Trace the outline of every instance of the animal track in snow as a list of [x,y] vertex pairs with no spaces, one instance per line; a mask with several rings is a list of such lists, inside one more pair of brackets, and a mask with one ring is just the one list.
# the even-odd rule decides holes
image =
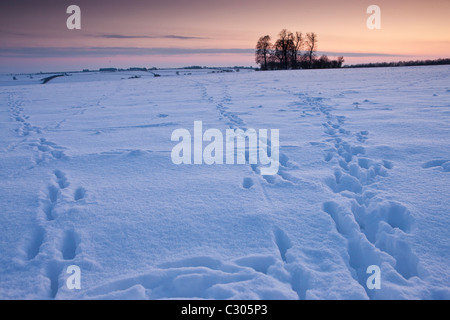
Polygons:
[[[367,278],[366,269],[369,265],[379,265],[383,262],[389,262],[400,276],[407,279],[418,275],[418,260],[405,238],[410,231],[414,222],[411,214],[407,208],[400,203],[392,201],[384,201],[374,192],[370,190],[372,184],[387,176],[389,170],[393,169],[394,163],[388,160],[375,160],[365,156],[366,152],[364,145],[369,135],[369,131],[365,130],[360,131],[354,135],[343,127],[346,118],[332,115],[331,108],[322,106],[320,100],[314,99],[305,100],[318,109],[326,119],[322,124],[328,147],[325,151],[324,161],[333,165],[334,176],[325,179],[325,182],[332,191],[343,196],[351,205],[351,210],[347,209],[333,201],[324,202],[322,208],[335,222],[336,230],[347,240],[350,272],[355,276],[370,298],[374,295],[373,291],[367,290],[366,283]],[[441,165],[446,162],[430,163],[424,165]]]
[[74,195],[74,200],[77,201],[84,199],[86,194],[86,190],[82,187],[80,187],[76,189]]
[[49,280],[50,284],[49,293],[49,298],[53,299],[56,298],[59,288],[59,274],[60,276],[62,270],[62,266],[56,261],[48,261],[45,267],[45,271],[46,275]]
[[8,100],[9,110],[11,114],[11,118],[15,121],[21,126],[15,130],[20,136],[25,137],[30,135],[33,133],[41,133],[41,128],[34,126],[29,122],[29,116],[24,114],[24,109],[22,105],[22,101],[13,95],[10,95]]
[[76,263],[80,263],[80,258],[78,257],[79,247],[81,241],[75,229],[71,224],[67,225],[64,220],[69,217],[67,214],[75,204],[78,208],[85,203],[79,201],[86,198],[86,190],[84,187],[70,188],[71,184],[66,173],[60,170],[54,170],[51,183],[41,192],[39,203],[37,224],[33,233],[24,248],[26,261],[35,261],[49,281],[49,298],[56,298],[59,289],[62,284],[60,280],[62,270],[67,266],[67,262]]
[[[219,113],[221,119],[225,120],[230,129],[240,129],[244,131],[247,130],[247,126],[244,120],[239,116],[241,113],[229,111],[229,107],[227,105],[231,104],[232,99],[228,92],[229,89],[227,85],[223,85],[221,89],[222,91],[222,98],[217,100],[213,96],[209,96],[207,85],[199,82],[195,82],[201,93],[202,98],[213,104]],[[279,156],[279,169],[277,174],[273,175],[263,175],[261,176],[262,180],[271,185],[282,183],[296,184],[299,180],[292,175],[288,171],[298,168],[294,162],[289,160],[288,156],[280,151]],[[262,164],[250,164],[251,169],[256,175],[261,175],[261,170]],[[266,142],[268,149],[268,155],[270,158],[271,140],[268,138]],[[248,146],[246,146],[245,157],[246,163],[249,163],[249,153]],[[247,189],[250,183],[249,181],[244,179],[242,186]]]
[[285,262],[287,262],[286,254],[287,252],[292,246],[291,242],[289,238],[284,232],[284,231],[278,228],[274,230],[274,240],[278,248],[280,255],[281,259]]
[[335,223],[336,229],[347,241],[347,249],[349,261],[348,260],[349,271],[356,276],[356,279],[365,290],[369,297],[371,296],[372,292],[366,288],[366,283],[367,277],[366,272],[366,268],[371,265],[381,265],[383,260],[379,253],[373,244],[370,243],[359,230],[358,226],[352,214],[348,212],[337,204],[336,202],[330,201],[324,203],[322,209],[332,218]]
[[444,172],[450,172],[450,160],[432,160],[427,162],[422,165],[422,168],[426,169],[431,168],[438,168]]
[[61,250],[62,255],[64,260],[71,260],[75,259],[77,246],[75,234],[73,230],[65,230]]
[[367,207],[354,202],[351,210],[360,230],[372,244],[382,251],[386,252],[396,260],[395,269],[406,279],[413,277],[418,275],[418,259],[404,239],[404,235],[410,232],[414,222],[410,212],[406,207],[399,203],[390,201],[381,203],[374,206]]
[[[238,258],[233,261],[223,262],[215,258],[207,256],[198,256],[161,264],[154,268],[147,274],[143,274],[109,282],[94,288],[89,289],[85,294],[91,298],[99,298],[108,299],[114,297],[128,296],[132,293],[136,299],[165,299],[169,298],[208,299],[243,299],[247,298],[258,299],[296,299],[305,297],[307,288],[307,274],[295,268],[290,268],[286,256],[287,251],[291,248],[292,244],[286,233],[276,227],[273,231],[274,244],[278,251],[272,255],[251,255]],[[259,287],[258,283],[263,284],[264,290],[253,289]],[[273,289],[266,289],[268,285]]]
[[[298,299],[297,295],[290,287],[290,283],[285,283],[265,273],[276,261],[275,257],[265,256],[250,256],[236,259],[236,261],[226,263],[214,258],[206,256],[200,256],[162,264],[148,273],[106,283],[95,288],[89,289],[86,293],[89,298],[115,298],[132,293],[136,299],[169,299],[173,298],[206,299],[243,299],[247,298],[260,299]],[[272,286],[271,290],[252,291],[252,287],[258,287],[258,283]]]
[[35,159],[35,164],[39,164],[48,160],[52,160],[56,159],[57,160],[62,159],[66,157],[63,151],[65,148],[45,139],[46,138],[40,138],[37,142],[33,142],[29,144],[32,148],[33,146],[37,152]]
[[243,179],[243,183],[242,184],[243,188],[247,189],[251,188],[254,184],[253,179],[248,177],[247,177]]
[[45,231],[41,226],[37,226],[33,232],[28,244],[26,247],[27,259],[30,260],[34,259],[39,253],[45,237]]
[[70,184],[67,179],[65,174],[59,170],[55,170],[54,173],[56,177],[57,181],[58,184],[60,189],[64,189],[68,187]]

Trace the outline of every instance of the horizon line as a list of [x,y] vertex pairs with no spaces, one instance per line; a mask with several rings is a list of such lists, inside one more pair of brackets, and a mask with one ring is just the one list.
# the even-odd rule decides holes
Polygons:
[[[256,49],[250,48],[204,48],[196,49],[175,47],[156,47],[152,48],[132,47],[125,48],[123,47],[86,47],[82,48],[78,47],[4,47],[0,49],[0,57],[11,58],[49,58],[88,57],[104,57],[121,55],[136,56],[169,55],[167,56],[182,55],[211,54],[254,54]],[[332,56],[357,57],[411,57],[414,55],[394,54],[379,52],[357,52],[345,51],[341,52],[337,51],[317,51],[317,56],[325,55]]]
[[[80,70],[71,70],[51,71],[29,72],[22,72],[18,73],[10,72],[0,72],[0,75],[31,75],[46,74],[69,73],[98,72],[102,72],[101,69],[117,69],[113,72],[118,72],[129,71],[133,72],[141,70],[128,70],[134,68],[143,69],[147,69],[147,71],[164,70],[187,69],[185,70],[218,69],[230,69],[237,68],[258,70],[258,67],[238,65],[232,66],[211,66],[189,65],[191,66],[175,67],[177,66],[169,67],[144,67],[134,66],[126,68],[116,67],[99,67],[96,69],[81,68]],[[344,69],[354,67],[363,66],[360,68],[373,68],[368,66],[372,64],[393,64],[405,62],[428,61],[450,60],[450,58],[436,58],[438,59],[415,60],[384,62],[372,62],[344,65],[339,68],[304,69],[271,70],[274,71],[290,71],[311,70]],[[422,65],[418,64],[416,65],[390,66],[378,66],[381,67],[404,67],[427,66],[450,65],[450,64]],[[200,67],[198,68],[191,68],[193,67]]]

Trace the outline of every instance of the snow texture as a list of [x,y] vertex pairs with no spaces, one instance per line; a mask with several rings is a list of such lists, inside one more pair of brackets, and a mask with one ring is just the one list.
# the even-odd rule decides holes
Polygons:
[[[294,71],[209,73],[205,71],[174,70],[158,71],[160,78],[144,72],[86,73],[65,74],[42,85],[38,75],[0,76],[0,299],[450,299],[450,242],[448,229],[450,225],[450,66],[426,67]],[[277,175],[261,176],[259,165],[174,165],[171,160],[171,134],[177,127],[193,131],[194,121],[202,121],[204,129],[280,129],[280,167]],[[81,269],[81,289],[68,289],[66,268],[75,264]],[[381,289],[367,289],[367,269],[370,265],[378,265],[381,271]]]

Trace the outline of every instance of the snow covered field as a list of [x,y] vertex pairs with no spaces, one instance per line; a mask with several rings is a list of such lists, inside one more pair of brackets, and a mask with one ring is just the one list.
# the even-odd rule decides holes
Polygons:
[[[0,76],[0,299],[152,299],[185,298],[230,299],[450,299],[450,66],[425,67],[299,71],[218,73],[194,72],[190,75],[167,72],[158,77],[140,72],[96,73],[76,73],[40,85],[40,76]],[[280,129],[280,168],[275,176],[261,176],[259,165],[174,165],[171,160],[171,134],[177,127],[193,131],[194,121],[202,121],[204,129],[215,128],[224,132],[228,128]],[[81,289],[70,290],[66,284],[69,265],[79,266],[81,271]],[[379,265],[381,289],[368,289],[366,268]]]

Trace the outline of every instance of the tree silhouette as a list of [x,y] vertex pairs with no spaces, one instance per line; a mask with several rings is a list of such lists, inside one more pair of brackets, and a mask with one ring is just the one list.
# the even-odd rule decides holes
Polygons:
[[256,47],[256,55],[255,59],[256,63],[260,64],[262,70],[267,70],[268,66],[269,54],[272,47],[270,35],[267,35],[262,37],[258,40]]
[[297,69],[299,65],[299,55],[301,55],[301,49],[303,48],[304,42],[303,36],[302,32],[301,32],[296,31],[295,34],[290,33],[292,43],[291,48],[291,64],[293,69]]
[[283,69],[288,69],[289,62],[290,50],[292,48],[293,44],[292,34],[285,29],[284,29],[279,32],[279,37],[275,43],[275,49],[274,47],[275,54],[278,58],[280,63]]
[[[317,34],[313,32],[307,33],[305,38],[302,32],[298,32],[293,33],[283,28],[278,35],[279,36],[274,45],[271,44],[271,39],[269,35],[264,36],[259,39],[256,46],[255,56],[255,60],[260,66],[260,70],[293,69],[341,68],[344,61],[344,57],[339,57],[335,60],[330,60],[325,54],[317,59],[316,54],[318,46],[318,38]],[[302,54],[302,49],[305,52]]]
[[311,69],[313,64],[313,59],[317,50],[317,46],[318,40],[317,35],[313,32],[306,34],[306,47],[308,51],[309,63]]

